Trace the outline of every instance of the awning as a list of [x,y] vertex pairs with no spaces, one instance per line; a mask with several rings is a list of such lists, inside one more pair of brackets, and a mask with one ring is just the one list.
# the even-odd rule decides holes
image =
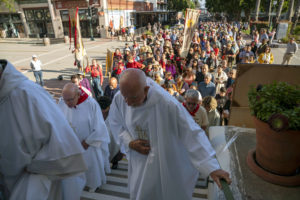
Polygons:
[[166,14],[171,12],[169,11],[133,11],[133,13],[144,14]]

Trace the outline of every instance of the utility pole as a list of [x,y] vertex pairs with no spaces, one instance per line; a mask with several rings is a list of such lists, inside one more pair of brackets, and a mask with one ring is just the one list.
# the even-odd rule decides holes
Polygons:
[[88,7],[88,17],[90,29],[90,35],[91,33],[90,38],[91,39],[89,40],[94,41],[93,32],[92,25],[92,21],[91,8],[89,2],[89,0],[86,0]]

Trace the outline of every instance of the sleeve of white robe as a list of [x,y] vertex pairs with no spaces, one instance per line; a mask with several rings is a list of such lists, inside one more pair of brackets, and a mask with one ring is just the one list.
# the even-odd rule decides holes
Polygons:
[[170,112],[170,119],[177,121],[178,131],[178,136],[183,143],[187,150],[191,161],[195,168],[203,174],[208,176],[212,172],[220,168],[218,161],[214,158],[215,152],[210,143],[205,133],[200,127],[199,125],[195,123],[195,122],[191,116],[181,104],[174,105],[173,103],[170,103],[170,110],[173,112]]
[[[93,98],[89,97],[89,101],[91,102],[92,109],[91,107],[91,113],[88,113],[90,118],[89,120],[91,124],[90,129],[90,133],[88,137],[86,138],[85,142],[90,145],[96,147],[100,147],[102,143],[106,143],[107,146],[110,142],[110,140],[108,132],[103,118],[102,113],[98,104]],[[108,151],[108,147],[104,149]]]
[[62,177],[85,171],[86,167],[82,155],[83,150],[78,139],[62,113],[47,92],[45,92],[41,87],[36,87],[35,90],[43,90],[36,95],[32,95],[35,91],[26,90],[20,91],[13,91],[10,97],[13,103],[13,113],[15,113],[15,131],[22,135],[23,141],[22,145],[19,146],[20,150],[15,152],[24,152],[24,154],[28,154],[28,158],[32,158],[31,162],[28,159],[27,169],[28,171],[49,176],[60,176]]
[[110,107],[109,116],[109,121],[112,134],[116,142],[120,147],[121,152],[126,154],[128,159],[129,145],[130,141],[134,140],[133,139],[125,127],[124,122],[122,117],[123,113],[120,110],[119,105],[121,105],[121,102],[116,102],[121,100],[120,92],[118,92],[115,96],[112,103]]

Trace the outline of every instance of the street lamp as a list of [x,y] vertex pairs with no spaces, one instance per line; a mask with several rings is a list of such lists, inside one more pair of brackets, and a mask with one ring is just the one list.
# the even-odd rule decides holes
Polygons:
[[91,35],[90,40],[93,41],[94,41],[93,33],[92,24],[92,23],[91,8],[89,4],[89,0],[86,0],[88,7],[88,17],[90,28],[90,33]]

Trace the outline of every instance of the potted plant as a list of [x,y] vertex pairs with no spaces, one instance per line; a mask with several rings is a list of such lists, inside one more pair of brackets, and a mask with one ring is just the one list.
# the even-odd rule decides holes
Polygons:
[[252,87],[248,93],[249,105],[251,113],[254,117],[254,121],[256,128],[256,142],[255,159],[259,166],[271,173],[282,176],[297,176],[298,183],[299,185],[300,167],[300,91],[300,87],[283,82],[275,82],[270,84],[257,86],[257,88]]

